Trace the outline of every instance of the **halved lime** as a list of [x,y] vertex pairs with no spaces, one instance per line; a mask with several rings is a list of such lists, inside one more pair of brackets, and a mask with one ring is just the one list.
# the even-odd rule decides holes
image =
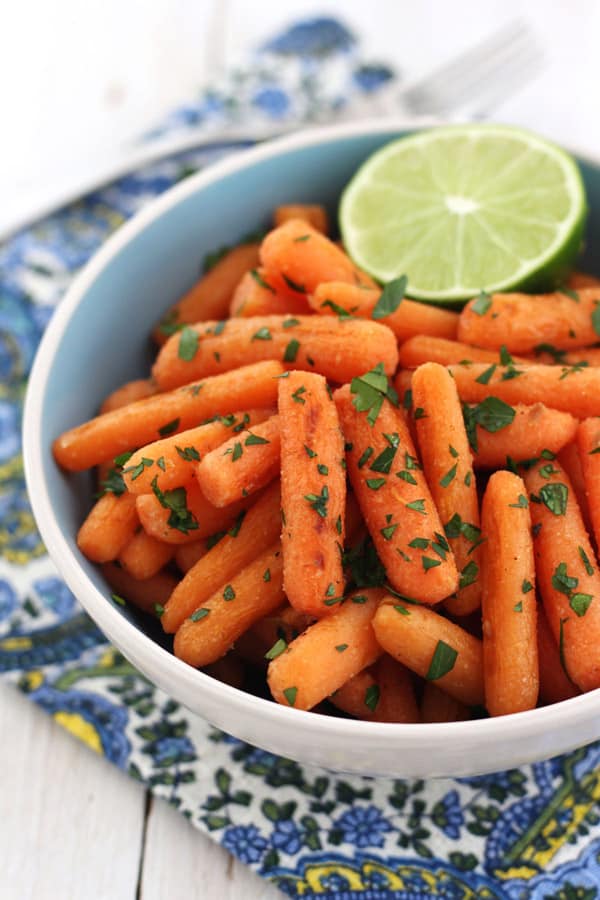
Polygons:
[[442,302],[459,301],[476,295],[480,290],[503,291],[514,289],[547,290],[565,277],[581,246],[586,210],[583,182],[575,161],[558,147],[526,131],[504,126],[475,124],[439,127],[396,140],[372,155],[360,168],[344,191],[340,208],[340,224],[344,244],[354,262],[384,284],[403,274],[408,275],[408,295],[419,299]]

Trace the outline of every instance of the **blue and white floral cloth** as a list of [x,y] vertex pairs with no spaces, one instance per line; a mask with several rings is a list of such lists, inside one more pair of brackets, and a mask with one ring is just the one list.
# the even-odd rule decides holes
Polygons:
[[[214,730],[148,683],[113,647],[80,608],[45,554],[26,496],[20,452],[20,418],[27,377],[42,332],[72,278],[111,232],[158,193],[232,149],[225,146],[158,163],[87,197],[21,233],[0,248],[0,672],[77,737],[175,805],[193,823],[290,896],[339,900],[417,900],[434,897],[450,900],[592,900],[600,896],[600,746],[594,745],[544,763],[483,777],[429,781],[343,777],[277,757]],[[169,117],[158,131],[203,125],[217,133],[224,122],[270,120],[306,122],[342,108],[354,94],[374,90],[394,76],[388,66],[367,64],[360,58],[355,38],[339,22],[324,19],[297,24],[266,44],[250,67],[238,70]]]

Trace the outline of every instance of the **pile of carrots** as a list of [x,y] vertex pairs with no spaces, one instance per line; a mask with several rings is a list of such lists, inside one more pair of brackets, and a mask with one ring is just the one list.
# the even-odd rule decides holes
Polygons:
[[600,280],[574,273],[563,289],[543,296],[480,293],[460,313],[405,299],[405,277],[381,288],[328,237],[325,211],[316,205],[277,208],[274,227],[260,243],[246,243],[227,251],[158,324],[153,336],[160,347],[150,378],[124,384],[105,400],[97,417],[61,435],[54,443],[55,460],[69,472],[97,466],[99,496],[77,535],[82,554],[101,565],[115,603],[129,602],[159,619],[179,658],[237,687],[246,685],[249,672],[264,672],[271,695],[280,704],[386,722],[448,721],[523,711],[600,687],[600,347]]

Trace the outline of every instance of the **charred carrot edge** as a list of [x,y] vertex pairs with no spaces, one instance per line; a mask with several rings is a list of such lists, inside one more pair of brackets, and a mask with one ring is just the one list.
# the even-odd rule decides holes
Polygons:
[[[458,364],[468,367],[471,363],[501,364],[501,351],[483,349],[443,337],[418,334],[406,340],[399,349],[399,365],[404,368],[413,369],[427,362],[435,362],[445,366],[449,365]],[[526,357],[512,357],[514,363],[531,363],[532,361]]]
[[343,383],[381,362],[387,374],[394,373],[397,362],[397,346],[393,333],[384,325],[373,321],[312,316],[265,316],[263,317],[230,319],[216,335],[217,323],[197,324],[170,338],[161,349],[153,368],[153,374],[161,390],[168,390],[188,382],[266,360],[280,361],[287,368],[318,372],[333,381]]
[[215,410],[224,415],[243,409],[265,407],[275,404],[277,395],[277,378],[284,370],[280,363],[269,361],[245,367],[166,393],[147,398],[95,418],[64,433],[54,442],[53,451],[57,463],[65,469],[76,471],[88,468],[120,454],[145,445],[159,438],[166,429],[181,431],[197,426],[199,422],[214,415]]
[[317,204],[289,204],[278,206],[274,212],[274,223],[277,228],[290,220],[300,220],[308,223],[314,229],[324,235],[328,233],[328,217],[324,206]]
[[241,659],[233,652],[229,652],[225,656],[204,668],[205,673],[218,680],[233,687],[240,689],[243,688],[245,677],[245,668]]
[[583,476],[587,506],[590,516],[597,547],[600,546],[600,420],[589,418],[580,424],[577,431],[577,442],[578,454]]
[[209,537],[233,527],[237,519],[254,500],[253,496],[219,509],[209,503],[195,479],[186,484],[171,491],[137,495],[136,507],[140,522],[146,532],[159,540],[172,544],[180,544],[194,542],[200,539]]
[[119,553],[119,562],[128,573],[137,580],[143,580],[151,577],[159,572],[173,557],[175,549],[173,545],[167,544],[147,534],[144,530],[140,529],[128,542]]
[[106,397],[100,408],[100,414],[106,413],[153,395],[157,393],[157,388],[151,379],[139,379],[123,384]]
[[[231,646],[250,626],[280,606],[283,600],[281,547],[279,541],[255,559],[220,590],[211,596],[194,610],[190,617],[186,618],[177,631],[174,641],[174,652],[177,657],[196,667],[209,665],[224,656]],[[269,570],[270,578],[265,580],[264,575]]]
[[296,610],[287,603],[284,606],[252,625],[236,642],[236,650],[240,656],[255,666],[266,669],[270,656],[283,648],[285,644],[290,643],[304,631],[314,622],[314,618]]
[[156,328],[152,337],[160,344],[184,324],[214,319],[223,319],[228,315],[229,305],[234,291],[244,274],[258,265],[259,259],[259,246],[255,243],[246,243],[234,248],[226,253],[175,305],[171,307]]
[[312,373],[292,372],[279,383],[279,423],[281,435],[282,542],[284,558],[284,583],[289,602],[297,609],[317,617],[330,614],[345,591],[340,548],[344,546],[346,479],[343,439],[336,408],[324,377]]
[[527,504],[522,502],[526,494],[525,484],[519,476],[507,471],[497,471],[489,479],[482,505],[482,531],[485,539],[482,548],[482,577],[483,652],[486,707],[492,716],[508,714],[534,708],[538,702],[539,674],[537,644],[537,613],[535,587],[535,566],[531,533],[531,520]]
[[[396,310],[381,318],[381,322],[390,328],[400,343],[417,335],[432,335],[440,338],[455,339],[458,327],[458,313],[430,305],[403,298]],[[362,286],[340,282],[325,282],[318,285],[308,299],[313,310],[322,315],[347,315],[363,318],[371,318],[382,295],[382,290],[376,287],[367,290]]]
[[432,682],[426,682],[423,691],[420,710],[420,718],[423,723],[462,721],[470,718],[470,710],[459,701],[452,697]]
[[373,626],[378,642],[387,652],[410,669],[429,681],[433,681],[449,694],[466,705],[482,705],[484,701],[482,642],[462,628],[427,607],[407,603],[387,595],[380,606],[373,620]]
[[474,467],[494,469],[509,465],[511,460],[515,462],[526,461],[539,457],[543,451],[556,454],[573,439],[577,428],[577,419],[568,413],[549,408],[540,402],[530,406],[519,404],[514,405],[514,417],[511,422],[497,431],[491,432],[480,426],[476,425],[476,450],[474,458]]
[[245,514],[234,528],[198,559],[176,587],[165,608],[162,624],[165,632],[174,632],[198,605],[202,604],[226,582],[232,578],[278,538],[280,530],[280,490],[278,484],[273,484]]
[[[459,579],[452,552],[447,544],[440,519],[424,476],[404,417],[384,395],[388,387],[385,378],[373,379],[369,373],[367,382],[359,380],[354,385],[354,391],[347,385],[337,391],[334,396],[346,441],[348,474],[370,534],[393,587],[403,594],[426,603],[436,603],[455,592]],[[361,398],[378,398],[379,412],[373,417],[373,408],[366,410]],[[379,386],[382,392],[375,391],[369,381]],[[363,390],[364,386],[374,393]]]
[[539,402],[544,403],[552,408],[569,412],[578,418],[600,415],[600,369],[538,365],[496,367],[493,371],[483,364],[474,364],[469,367],[452,365],[448,367],[455,380],[460,398],[469,403],[479,403],[491,395],[507,403],[532,405]]
[[162,615],[163,607],[177,582],[176,578],[166,571],[162,571],[145,580],[137,580],[122,568],[113,563],[102,565],[101,570],[108,584],[121,601],[129,602],[146,613],[158,617]]
[[569,678],[584,691],[600,686],[600,657],[597,650],[600,645],[600,579],[597,562],[587,534],[570,480],[556,460],[550,461],[542,460],[523,474],[529,495],[533,529],[537,579],[549,624],[560,651],[561,661]]
[[260,424],[256,425],[250,430],[246,429],[230,438],[217,448],[206,454],[202,460],[195,465],[195,474],[203,492],[207,498],[214,506],[222,507],[251,495],[269,483],[278,476],[280,469],[280,439],[279,416],[273,416]]
[[538,652],[540,684],[539,695],[541,703],[546,705],[562,701],[578,695],[580,691],[568,678],[561,663],[559,649],[548,623],[543,607],[538,608],[537,625]]
[[306,314],[311,311],[305,296],[301,294],[294,295],[289,292],[284,293],[269,282],[269,272],[263,268],[250,270],[244,275],[234,291],[230,304],[229,313],[230,317],[251,317],[275,314]]
[[587,496],[582,464],[579,450],[577,440],[574,440],[562,448],[557,454],[557,459],[559,464],[565,471],[572,485],[587,533],[590,535],[594,534],[594,529],[589,505]]
[[123,548],[132,538],[139,521],[134,497],[124,493],[118,496],[112,493],[105,493],[93,506],[79,530],[77,537],[77,544],[82,553],[93,562],[102,563],[115,560]]
[[[435,363],[426,363],[415,370],[412,379],[413,400],[418,440],[424,474],[441,520],[460,575],[459,588],[455,596],[445,600],[446,608],[456,615],[467,615],[479,607],[481,599],[479,506],[471,452],[463,418],[462,409],[454,381],[445,368]],[[438,541],[428,546],[435,552],[427,554],[431,565],[437,562],[444,549]]]
[[325,236],[300,219],[292,219],[268,233],[261,244],[260,251],[261,264],[268,270],[278,273],[293,288],[299,289],[303,293],[312,294],[321,282],[339,281],[376,287],[375,282],[359,270],[344,252]]
[[[351,593],[333,614],[317,621],[286,647],[269,665],[267,679],[273,697],[279,703],[305,710],[310,709],[338,689],[356,674],[376,660],[381,652],[370,625],[383,591],[372,588]],[[315,667],[315,660],[319,660],[319,665]]]
[[185,575],[209,550],[206,539],[201,539],[187,544],[183,544],[175,546],[174,561],[181,572]]
[[186,484],[196,473],[196,465],[204,455],[220,446],[232,436],[238,435],[247,428],[263,422],[273,414],[274,408],[265,408],[233,413],[217,417],[216,421],[210,421],[195,428],[185,430],[146,445],[136,452],[126,461],[122,470],[122,476],[128,490],[134,494],[151,493],[155,486],[164,491]]
[[554,293],[535,296],[515,293],[483,295],[467,304],[461,312],[458,330],[458,340],[484,348],[499,350],[503,345],[512,353],[529,353],[542,344],[549,344],[560,350],[583,347],[593,344],[599,338],[594,326],[595,312],[600,302],[600,287],[581,288],[575,293],[558,291]]

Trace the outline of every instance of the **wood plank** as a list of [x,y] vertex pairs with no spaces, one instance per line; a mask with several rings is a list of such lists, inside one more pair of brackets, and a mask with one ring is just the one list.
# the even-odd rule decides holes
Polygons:
[[223,900],[276,900],[282,896],[274,886],[266,882],[212,841],[207,836],[193,828],[187,820],[164,800],[153,798],[147,828],[140,896],[140,900],[188,900],[192,897]]
[[0,872],[11,897],[20,900],[80,900],[131,900],[135,897],[144,817],[144,788],[68,734],[44,712],[7,685],[0,683],[0,766],[3,816],[0,820]]

